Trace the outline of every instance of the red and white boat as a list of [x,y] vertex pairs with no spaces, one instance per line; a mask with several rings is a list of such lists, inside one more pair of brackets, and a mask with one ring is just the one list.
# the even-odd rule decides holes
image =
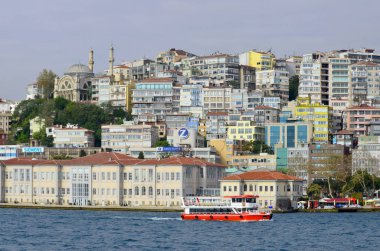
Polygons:
[[240,196],[218,197],[182,197],[182,206],[184,210],[180,217],[184,220],[225,221],[236,221],[243,222],[260,221],[271,220],[273,215],[271,210],[260,210],[256,200],[259,196],[245,195]]

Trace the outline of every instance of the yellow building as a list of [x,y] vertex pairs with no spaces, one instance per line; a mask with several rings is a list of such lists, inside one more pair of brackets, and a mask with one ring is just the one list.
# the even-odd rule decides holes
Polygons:
[[216,152],[220,157],[220,161],[222,164],[226,164],[230,161],[232,156],[233,156],[234,146],[233,141],[229,140],[221,139],[211,139],[209,142],[209,146],[215,148]]
[[0,162],[0,203],[28,203],[87,206],[91,205],[98,206],[105,206],[109,205],[118,206],[180,206],[182,196],[204,193],[215,194],[219,189],[219,182],[224,176],[225,165],[211,163],[195,158],[176,157],[158,160],[143,160],[134,158],[124,154],[105,152],[71,160],[59,161],[16,158]]
[[261,207],[269,207],[271,206],[275,209],[283,209],[296,208],[298,199],[302,196],[302,189],[304,180],[297,177],[287,175],[279,172],[271,171],[252,171],[229,176],[222,179],[220,187],[221,192],[221,196],[251,195],[255,195],[259,196],[257,200]]
[[329,139],[329,134],[331,126],[332,112],[332,108],[326,105],[318,103],[311,103],[309,98],[297,98],[297,104],[295,110],[295,116],[297,119],[301,119],[305,121],[313,121],[313,142],[324,143],[328,143]]
[[256,126],[253,121],[237,121],[235,126],[228,126],[227,131],[227,139],[232,140],[242,140],[249,141],[253,140],[254,141],[259,140],[264,141],[264,137],[265,131],[264,127],[260,126]]
[[133,112],[132,111],[132,97],[133,89],[135,89],[135,82],[132,80],[131,80],[124,83],[126,86],[126,111],[129,113]]
[[270,70],[274,68],[276,60],[274,54],[270,52],[264,52],[251,50],[251,51],[246,52],[239,55],[240,64],[249,66],[254,67],[259,71],[264,70]]

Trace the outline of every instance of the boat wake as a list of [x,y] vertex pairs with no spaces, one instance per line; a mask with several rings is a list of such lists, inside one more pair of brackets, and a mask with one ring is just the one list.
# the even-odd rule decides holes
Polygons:
[[148,218],[149,220],[158,221],[172,221],[183,220],[180,218],[170,218],[158,217],[154,217],[152,218]]

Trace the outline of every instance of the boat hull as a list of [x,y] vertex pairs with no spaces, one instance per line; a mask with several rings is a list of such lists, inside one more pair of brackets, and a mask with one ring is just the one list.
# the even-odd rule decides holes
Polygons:
[[245,222],[262,221],[271,220],[272,218],[272,214],[267,213],[263,214],[188,214],[182,213],[180,217],[184,220],[192,220],[213,221],[228,221]]

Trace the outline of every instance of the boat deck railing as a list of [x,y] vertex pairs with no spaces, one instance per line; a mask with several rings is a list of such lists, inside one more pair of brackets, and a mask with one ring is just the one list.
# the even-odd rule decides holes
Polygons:
[[219,206],[226,206],[230,207],[231,205],[231,201],[222,199],[219,197],[186,197],[184,198],[183,199],[183,205],[186,206],[214,206],[212,207]]

